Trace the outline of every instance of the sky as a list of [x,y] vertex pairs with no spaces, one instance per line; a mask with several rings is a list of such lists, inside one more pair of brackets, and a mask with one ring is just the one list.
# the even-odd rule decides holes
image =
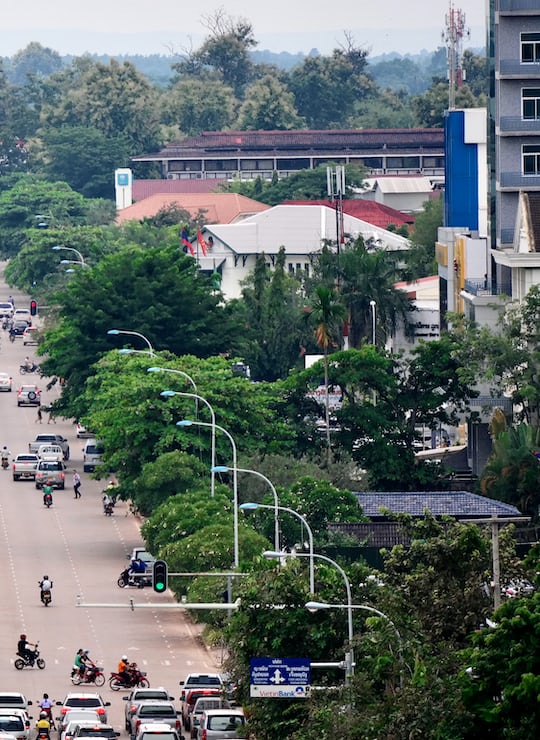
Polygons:
[[[47,0],[27,0],[19,7],[16,2],[4,3],[0,31],[0,56],[10,56],[34,40],[63,54],[82,54],[86,52],[102,54],[169,54],[196,47],[207,34],[203,18],[213,16],[219,8],[224,8],[226,14],[235,18],[244,18],[252,23],[259,50],[307,52],[316,47],[321,53],[327,53],[344,41],[344,31],[350,32],[356,44],[369,50],[371,57],[386,52],[416,53],[424,49],[433,50],[439,46],[449,8],[449,0],[342,0],[336,7],[326,0],[273,0],[250,2],[243,0],[199,0],[191,4],[181,0],[131,0],[124,2],[109,0]],[[466,23],[471,32],[470,40],[464,40],[464,47],[482,48],[485,44],[485,0],[454,0],[453,7],[464,12]]]

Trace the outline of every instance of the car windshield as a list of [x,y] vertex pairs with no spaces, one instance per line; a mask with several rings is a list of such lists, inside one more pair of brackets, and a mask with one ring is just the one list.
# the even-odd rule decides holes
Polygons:
[[196,686],[198,685],[203,686],[221,686],[222,682],[219,676],[203,675],[198,676],[189,677],[188,686]]
[[[40,464],[40,470],[48,470],[53,471],[62,470],[62,464],[56,461],[42,461]],[[70,706],[101,706],[97,700],[81,700],[80,699],[81,703],[72,703],[70,700]]]
[[134,696],[134,701],[139,701],[167,699],[169,698],[167,691],[159,690],[144,690],[144,692],[138,693]]
[[0,728],[5,731],[19,731],[24,730],[24,726],[23,722],[21,718],[16,716],[4,716],[0,715]]
[[[160,732],[150,732],[142,734],[140,740],[178,740],[176,733],[172,732],[164,732],[158,731]],[[156,737],[157,734],[160,737]]]
[[[81,697],[76,698],[71,698],[66,701],[66,706],[73,707],[100,707],[101,703],[98,698],[87,697],[89,698]],[[41,463],[42,470],[43,469],[57,470],[61,468],[61,464],[56,462],[51,462],[47,463]]]
[[215,731],[234,731],[240,726],[244,724],[244,717],[239,715],[223,716],[224,715],[214,716],[210,715],[208,718],[207,729]]

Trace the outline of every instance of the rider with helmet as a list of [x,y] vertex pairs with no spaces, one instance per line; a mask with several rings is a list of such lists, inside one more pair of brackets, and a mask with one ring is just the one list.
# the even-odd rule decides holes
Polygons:
[[40,716],[41,719],[42,714],[45,714],[50,723],[50,727],[54,729],[55,727],[54,723],[54,719],[52,715],[52,709],[53,703],[50,699],[48,694],[44,692],[42,700],[39,703],[41,711]]
[[82,651],[81,660],[83,667],[84,676],[86,681],[88,682],[92,680],[92,674],[97,666],[89,656],[90,650],[86,649]]
[[44,602],[44,596],[45,592],[51,592],[53,586],[53,582],[49,579],[48,575],[44,575],[42,580],[39,582],[40,590],[40,595],[42,603]]
[[27,646],[31,645],[36,648],[36,645],[28,642],[26,634],[21,634],[19,640],[17,644],[17,654],[29,663],[33,661],[35,657],[35,651],[30,650]]
[[122,682],[128,687],[131,683],[131,678],[129,670],[130,666],[127,655],[123,655],[120,660],[118,666],[118,674]]
[[47,711],[41,711],[38,721],[36,722],[37,736],[45,734],[48,736],[50,735],[51,724],[48,718]]

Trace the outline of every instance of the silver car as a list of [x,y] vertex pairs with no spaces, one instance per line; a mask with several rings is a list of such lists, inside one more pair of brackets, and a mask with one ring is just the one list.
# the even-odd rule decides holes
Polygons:
[[203,712],[198,729],[198,740],[230,740],[245,737],[243,729],[245,725],[245,717],[242,709],[233,708],[235,709],[208,709]]
[[160,723],[167,724],[170,728],[175,730],[179,735],[181,732],[181,724],[177,711],[172,702],[154,701],[146,701],[139,704],[135,712],[131,717],[131,727],[130,734],[132,738],[135,738],[143,724],[156,723]]

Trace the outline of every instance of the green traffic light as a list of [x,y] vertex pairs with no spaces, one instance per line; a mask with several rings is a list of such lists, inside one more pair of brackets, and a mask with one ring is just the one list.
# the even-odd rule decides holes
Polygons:
[[159,582],[155,584],[155,589],[158,591],[162,591],[165,589],[165,585],[163,582]]

